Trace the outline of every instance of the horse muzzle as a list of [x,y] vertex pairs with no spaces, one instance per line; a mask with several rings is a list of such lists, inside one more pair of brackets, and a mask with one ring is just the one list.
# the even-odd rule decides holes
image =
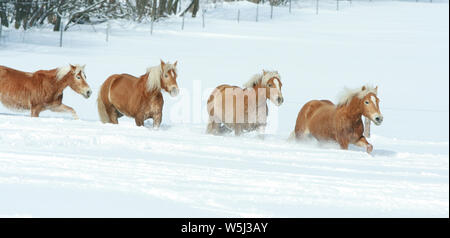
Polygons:
[[378,126],[382,124],[381,123],[383,122],[383,116],[381,115],[375,115],[372,119],[372,120],[374,123],[374,124]]
[[272,101],[276,106],[280,106],[284,101],[283,97],[282,96],[278,96],[273,100]]
[[87,99],[88,98],[92,95],[92,90],[91,89],[87,89],[82,95]]
[[170,95],[173,97],[177,96],[179,93],[179,89],[175,87],[170,90]]

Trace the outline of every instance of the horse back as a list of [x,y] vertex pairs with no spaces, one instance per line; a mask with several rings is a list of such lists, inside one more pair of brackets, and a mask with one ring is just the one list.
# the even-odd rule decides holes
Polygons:
[[16,82],[20,82],[20,81],[29,79],[33,78],[33,73],[25,72],[14,69],[4,66],[0,66],[0,81],[8,80],[10,81],[15,80]]
[[316,124],[320,124],[325,125],[330,122],[336,110],[335,105],[331,101],[327,100],[311,100],[304,105],[299,112],[296,122],[295,130],[296,134],[298,133],[302,134],[303,133],[307,133],[311,132],[312,127]]

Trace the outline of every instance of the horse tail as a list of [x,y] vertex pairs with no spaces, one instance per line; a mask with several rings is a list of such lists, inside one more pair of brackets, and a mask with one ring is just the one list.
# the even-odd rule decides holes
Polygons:
[[100,89],[97,100],[98,112],[100,119],[102,123],[109,123],[111,122],[108,114],[106,110],[105,101],[104,103],[102,95],[106,92],[104,92],[105,88],[108,89],[108,87],[105,87],[105,84],[103,84]]

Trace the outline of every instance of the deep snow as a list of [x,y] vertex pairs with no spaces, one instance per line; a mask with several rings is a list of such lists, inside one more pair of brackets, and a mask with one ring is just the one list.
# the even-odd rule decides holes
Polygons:
[[[88,82],[95,93],[108,75],[115,73],[143,74],[146,67],[157,64],[160,58],[179,62],[179,86],[183,89],[179,97],[173,99],[166,93],[162,127],[159,131],[151,130],[151,120],[146,122],[146,128],[136,128],[132,119],[121,119],[119,125],[102,125],[98,120],[94,95],[86,100],[69,89],[64,92],[64,103],[78,111],[81,121],[72,120],[70,114],[41,113],[42,118],[29,118],[29,112],[12,112],[0,105],[0,216],[80,216],[209,217],[213,216],[342,217],[448,217],[449,182],[448,89],[448,3],[382,2],[342,2],[338,13],[331,7],[323,8],[317,17],[313,7],[295,8],[290,15],[287,8],[275,8],[273,21],[269,19],[270,10],[268,6],[261,7],[259,23],[250,15],[255,9],[253,4],[243,2],[210,6],[206,15],[206,29],[201,28],[201,19],[186,19],[184,32],[180,30],[181,19],[174,17],[157,23],[151,36],[149,23],[137,24],[113,21],[109,42],[105,42],[105,26],[77,26],[65,33],[63,49],[58,47],[58,34],[44,28],[25,32],[6,29],[0,42],[0,64],[28,71],[56,67],[69,63],[87,64]],[[335,99],[342,87],[358,87],[367,83],[379,86],[380,104],[385,120],[380,127],[372,126],[373,156],[367,155],[361,148],[351,147],[349,151],[340,151],[337,145],[312,142],[296,144],[286,140],[294,126],[297,114],[303,104],[312,99]],[[279,70],[282,78],[285,102],[279,109],[271,105],[269,135],[263,141],[251,133],[240,138],[204,135],[206,119],[205,104],[210,89],[222,83],[241,85],[262,68]],[[237,24],[235,17],[237,8],[241,9],[241,22]]]

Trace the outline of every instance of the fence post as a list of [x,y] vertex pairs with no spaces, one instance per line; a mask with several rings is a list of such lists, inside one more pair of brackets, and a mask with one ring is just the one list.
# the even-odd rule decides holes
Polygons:
[[272,20],[273,16],[273,6],[272,1],[270,1],[271,9],[271,13],[270,17]]
[[62,17],[60,17],[60,39],[59,46],[62,47],[63,36],[64,26],[64,21]]
[[202,28],[205,28],[205,17],[206,9],[202,9]]
[[182,25],[181,30],[184,30],[184,24],[185,18],[185,14],[183,14],[182,19]]
[[291,4],[292,0],[289,0],[289,13],[291,13]]
[[239,24],[240,18],[240,9],[238,9],[237,21]]
[[319,11],[319,0],[316,0],[316,15],[318,15]]
[[109,40],[109,36],[110,26],[110,20],[107,21],[106,36],[106,42],[110,41]]
[[257,3],[256,14],[256,22],[258,22],[259,6],[259,3]]
[[153,30],[154,20],[154,16],[152,16],[151,19],[151,36],[153,34]]

